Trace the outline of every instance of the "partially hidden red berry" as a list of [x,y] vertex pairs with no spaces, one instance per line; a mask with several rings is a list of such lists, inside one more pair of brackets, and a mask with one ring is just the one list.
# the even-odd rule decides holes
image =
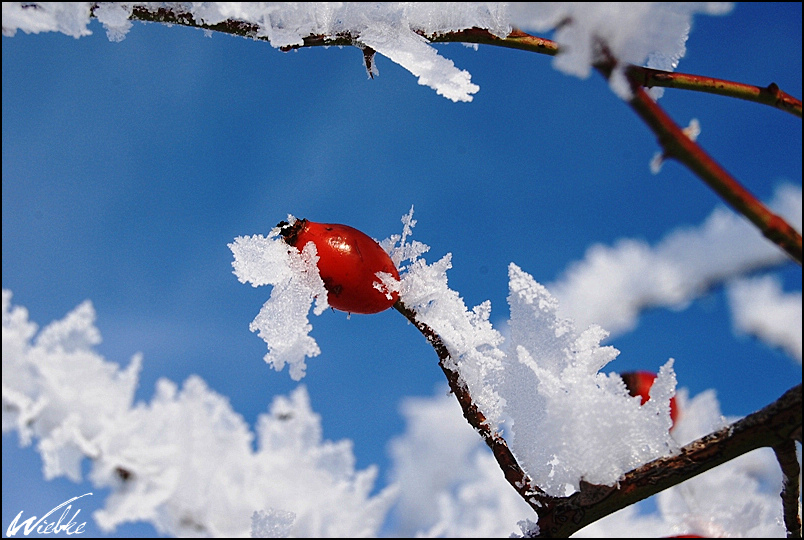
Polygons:
[[[279,222],[280,233],[286,242],[301,251],[308,242],[313,242],[316,247],[319,259],[317,264],[320,276],[328,293],[327,298],[329,305],[336,309],[350,313],[369,314],[381,312],[393,305],[398,298],[398,292],[388,292],[377,276],[377,272],[384,272],[399,280],[399,273],[390,257],[378,243],[366,234],[350,226],[339,224],[324,224],[302,219],[295,221],[292,225],[285,222]],[[379,290],[374,284],[379,284]]]
[[[641,396],[641,405],[649,400],[649,392],[656,378],[657,374],[647,371],[634,371],[620,374],[631,396]],[[678,416],[678,412],[675,395],[670,401],[670,413],[671,419],[674,425]]]

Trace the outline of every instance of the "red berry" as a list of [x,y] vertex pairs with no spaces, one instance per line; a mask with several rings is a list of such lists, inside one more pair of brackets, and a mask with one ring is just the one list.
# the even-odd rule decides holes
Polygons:
[[380,312],[392,306],[398,298],[398,292],[387,293],[376,288],[374,283],[381,284],[380,279],[376,276],[376,272],[386,272],[399,281],[399,274],[391,258],[376,241],[362,232],[350,226],[338,224],[324,224],[301,219],[291,225],[286,222],[279,222],[280,233],[288,244],[301,251],[308,242],[313,242],[316,246],[319,259],[317,265],[325,287],[328,292],[327,299],[330,306],[344,312],[367,314]]
[[[656,374],[648,371],[635,371],[622,374],[621,376],[631,396],[640,396],[642,405],[649,400],[649,392],[656,378]],[[678,413],[676,402],[676,398],[672,397],[670,401],[670,414],[674,426]]]

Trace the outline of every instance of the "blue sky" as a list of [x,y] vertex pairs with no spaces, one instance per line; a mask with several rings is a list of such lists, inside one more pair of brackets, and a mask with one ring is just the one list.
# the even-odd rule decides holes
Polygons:
[[[199,30],[138,23],[121,43],[111,43],[95,21],[92,36],[76,39],[60,34],[3,36],[2,284],[41,326],[61,317],[87,298],[93,302],[103,342],[97,349],[108,359],[125,365],[137,351],[145,355],[137,399],[149,400],[159,377],[180,383],[197,373],[252,424],[274,397],[297,387],[286,371],[277,373],[262,361],[266,344],[247,328],[270,292],[239,283],[232,273],[230,242],[239,235],[265,234],[289,213],[316,221],[351,224],[379,240],[401,232],[400,218],[414,205],[414,238],[431,246],[428,262],[452,252],[451,286],[471,306],[491,299],[493,323],[507,319],[507,265],[513,261],[544,284],[554,280],[593,243],[610,244],[624,236],[655,243],[674,228],[700,224],[721,202],[711,190],[679,164],[667,163],[657,177],[647,167],[657,147],[654,136],[596,74],[583,81],[554,70],[548,57],[503,48],[439,45],[441,53],[469,72],[480,90],[471,103],[454,103],[417,84],[411,73],[378,56],[379,77],[368,80],[357,48],[315,48],[283,53],[264,43],[218,34],[209,39]],[[428,396],[445,381],[433,351],[399,313],[389,311],[369,317],[328,312],[311,320],[322,355],[309,360],[305,383],[328,440],[352,439],[358,468],[379,464],[381,488],[389,465],[387,442],[405,429],[397,408],[404,396]],[[658,309],[644,313],[636,329],[611,341],[622,353],[606,370],[656,369],[672,356],[679,381],[692,395],[714,387],[726,415],[745,415],[765,405],[801,380],[801,364],[751,338],[734,335],[723,292],[716,289],[682,311]],[[695,116],[702,124],[701,144],[759,198],[769,199],[780,182],[801,182],[801,120],[768,107],[710,95],[668,90],[660,103],[682,126]],[[679,70],[761,85],[773,82],[794,96],[801,97],[801,3],[746,3],[724,17],[697,16]],[[37,513],[93,488],[63,480],[43,482],[39,455],[30,448],[19,450],[15,433],[3,436],[3,532],[17,512]],[[778,270],[787,291],[801,290],[801,267],[791,264]],[[120,527],[118,535],[153,535],[153,529],[143,525]],[[98,490],[82,507],[84,518],[103,501]]]

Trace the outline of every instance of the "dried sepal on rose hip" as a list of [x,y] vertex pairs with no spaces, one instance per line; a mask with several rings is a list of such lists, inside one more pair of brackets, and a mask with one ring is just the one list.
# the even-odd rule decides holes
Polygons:
[[[655,373],[648,371],[633,371],[621,374],[621,377],[625,384],[631,396],[637,396],[641,397],[641,405],[650,399],[649,392],[657,376]],[[675,395],[670,401],[670,415],[674,426],[678,416],[678,412]]]
[[399,281],[399,273],[387,252],[372,238],[355,228],[340,224],[328,224],[313,222],[306,219],[300,219],[291,224],[282,220],[277,226],[285,242],[301,251],[308,242],[314,242],[319,257],[317,264],[320,276],[328,293],[326,299],[332,308],[350,313],[369,314],[381,312],[392,306],[398,298],[398,291],[389,290],[377,274],[382,273],[390,275],[395,281]]

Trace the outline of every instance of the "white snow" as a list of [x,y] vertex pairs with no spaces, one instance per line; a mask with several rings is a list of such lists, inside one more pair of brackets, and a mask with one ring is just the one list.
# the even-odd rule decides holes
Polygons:
[[562,72],[584,78],[588,77],[602,45],[617,62],[619,66],[612,75],[610,83],[612,90],[623,99],[630,99],[631,93],[622,71],[626,64],[645,65],[657,69],[673,71],[686,51],[686,43],[694,14],[724,15],[732,9],[731,3],[685,3],[661,2],[647,3],[625,2],[575,2],[567,3],[511,3],[511,23],[521,29],[543,32],[555,29],[554,38],[562,52],[554,58],[554,67]]
[[27,33],[58,32],[77,38],[84,36],[91,35],[91,31],[87,28],[90,20],[90,2],[49,2],[36,4],[25,2],[2,2],[2,27],[4,36],[14,36],[17,30],[21,30]]
[[[372,535],[378,532],[401,486],[406,490],[399,508],[416,516],[403,526],[412,533],[431,535],[498,535],[526,517],[524,504],[505,482],[479,437],[461,420],[451,396],[429,413],[427,402],[409,406],[410,436],[393,444],[396,484],[371,497],[376,469],[355,472],[350,442],[323,442],[319,417],[312,412],[303,386],[288,397],[278,397],[253,434],[224,398],[212,392],[200,378],[192,377],[181,387],[162,379],[150,404],[131,403],[141,358],[122,371],[92,351],[100,339],[89,302],[37,334],[24,309],[11,306],[11,292],[3,292],[3,430],[16,429],[27,444],[37,437],[48,477],[63,475],[80,480],[82,459],[92,458],[91,481],[114,491],[95,519],[107,531],[128,520],[149,520],[162,532],[181,535],[201,530],[211,535],[235,535],[250,530],[256,535]],[[449,253],[429,265],[422,257],[430,248],[412,239],[413,209],[402,218],[403,232],[381,243],[401,269],[400,298],[443,338],[457,369],[493,428],[502,430],[519,462],[539,487],[556,496],[576,491],[580,480],[613,485],[623,473],[677,448],[679,444],[725,423],[712,396],[699,412],[680,394],[681,420],[670,437],[669,402],[676,385],[671,359],[661,370],[645,406],[628,394],[619,376],[601,371],[619,352],[600,343],[608,333],[596,325],[578,333],[573,322],[559,316],[559,301],[517,265],[510,264],[510,336],[507,341],[489,323],[491,307],[487,301],[470,310],[448,285]],[[295,342],[306,343],[307,311],[325,291],[316,271],[314,245],[304,254],[288,248],[273,230],[268,236],[238,237],[232,245],[235,273],[242,282],[273,286],[265,320],[257,318],[252,326],[273,325],[279,340],[284,339],[275,322],[293,319]],[[689,499],[687,483],[666,495],[659,517],[641,518],[630,510],[597,525],[616,530],[622,519],[675,530],[730,531],[746,523],[711,497],[711,512],[720,522],[701,524],[698,512],[683,514],[677,508]],[[702,479],[701,493],[730,495],[722,485],[741,490],[741,512],[753,516],[756,532],[779,532],[778,503],[766,498],[767,485],[759,485],[739,466]],[[82,374],[80,393],[64,375],[66,367]],[[453,429],[432,429],[448,415],[458,416]],[[265,333],[270,353],[292,358]],[[463,466],[440,467],[444,450]],[[291,376],[303,369],[303,353],[291,362]],[[422,452],[435,472],[421,471]],[[421,442],[437,433],[450,441]],[[422,495],[422,473],[429,479]],[[121,468],[131,479],[121,480]]]
[[580,479],[599,484],[612,484],[624,473],[652,459],[672,452],[678,446],[670,436],[669,401],[676,387],[671,361],[661,370],[652,390],[652,399],[644,406],[635,398],[629,396],[620,377],[615,374],[605,375],[599,371],[619,353],[612,347],[600,347],[600,341],[608,335],[602,328],[595,326],[577,333],[573,322],[557,316],[558,301],[540,284],[513,263],[509,268],[510,337],[503,347],[503,336],[488,323],[492,307],[488,301],[468,311],[459,295],[448,287],[446,271],[451,267],[449,253],[430,265],[418,255],[428,251],[408,244],[413,222],[412,212],[403,218],[405,229],[398,245],[392,245],[392,257],[402,261],[401,252],[416,253],[401,273],[401,300],[442,338],[473,399],[494,429],[503,430],[510,447],[523,467],[537,485],[550,494],[562,496],[577,490]]
[[[446,272],[451,266],[451,255],[447,254],[429,266],[418,254],[428,251],[422,244],[415,243],[407,244],[407,238],[414,223],[412,212],[403,218],[406,233],[400,239],[399,246],[387,241],[380,245],[391,246],[391,257],[401,265],[400,280],[400,298],[406,306],[414,311],[418,320],[426,324],[438,334],[450,352],[451,368],[458,369],[474,401],[493,426],[497,423],[501,413],[501,401],[492,384],[502,366],[501,361],[503,354],[497,347],[502,341],[502,335],[494,329],[489,321],[490,303],[485,302],[469,310],[458,293],[448,288]],[[403,253],[411,255],[412,259],[405,259]]]
[[405,433],[391,441],[389,450],[394,466],[390,473],[392,481],[399,486],[400,496],[393,510],[393,518],[398,522],[397,531],[400,536],[480,537],[507,537],[515,528],[516,522],[526,517],[533,517],[533,511],[507,482],[487,447],[462,416],[459,404],[444,385],[440,385],[431,397],[408,398],[399,405],[406,424]]
[[[375,466],[356,471],[351,441],[331,442],[323,439],[320,417],[312,411],[306,389],[301,385],[288,396],[276,396],[268,412],[260,415],[253,431],[224,397],[211,390],[201,378],[191,375],[181,387],[165,379],[158,380],[155,397],[148,404],[132,402],[142,360],[138,354],[125,370],[94,352],[99,336],[91,304],[86,301],[60,321],[53,322],[36,334],[36,325],[28,321],[26,309],[11,305],[11,291],[3,290],[2,368],[3,432],[17,431],[24,446],[36,441],[47,479],[64,476],[79,482],[85,458],[90,458],[89,477],[95,487],[111,490],[104,507],[93,515],[100,527],[109,532],[125,521],[151,521],[161,534],[177,536],[247,536],[250,531],[288,533],[297,537],[339,536],[376,536],[395,497],[394,485],[372,494],[377,473]],[[256,511],[260,517],[256,523],[251,519]]]
[[727,291],[736,331],[756,336],[764,342],[781,348],[800,363],[802,362],[802,292],[785,293],[779,280],[770,275],[736,280],[729,285]]
[[100,3],[94,11],[96,17],[106,30],[108,39],[114,42],[118,42],[123,40],[133,24],[129,19],[131,12],[131,6],[116,4],[118,3]]
[[251,538],[286,538],[290,537],[292,525],[296,517],[294,513],[277,510],[272,508],[266,511],[256,511],[252,517],[252,525]]
[[[459,294],[449,288],[447,272],[451,267],[450,253],[430,264],[422,257],[430,248],[411,239],[414,222],[412,210],[402,218],[404,232],[381,243],[400,267],[400,300],[442,338],[450,354],[449,368],[458,370],[474,401],[493,429],[503,431],[514,454],[533,481],[550,495],[564,496],[577,490],[581,479],[592,483],[613,485],[622,474],[658,457],[672,453],[679,446],[670,435],[669,403],[676,385],[671,359],[663,366],[651,391],[652,399],[640,407],[640,399],[629,396],[619,375],[602,373],[603,368],[620,353],[612,347],[599,345],[609,333],[595,324],[582,327],[560,316],[560,302],[544,287],[513,263],[509,269],[510,336],[505,344],[503,337],[490,323],[491,306],[488,301],[468,310]],[[287,282],[304,282],[313,271],[314,258],[290,268],[289,250],[273,237],[240,239],[234,244],[236,275],[255,284]],[[738,223],[730,213],[716,212],[704,228],[704,234],[694,230],[676,233],[663,243],[663,251],[670,254],[711,249],[708,242],[690,240],[715,236],[715,244]],[[284,311],[272,311],[274,295],[284,295],[291,287],[275,286],[265,308],[270,314],[258,317],[252,326],[273,327],[280,343],[287,332]],[[287,309],[306,324],[294,327],[294,339],[310,330],[305,318],[315,295],[308,286],[301,293],[287,295]],[[652,258],[636,268],[649,275],[649,269],[662,266]],[[261,335],[272,351],[279,349],[266,330]],[[763,260],[769,256],[763,243],[759,249]],[[618,283],[610,276],[601,282]]]
[[608,334],[595,324],[582,332],[576,332],[573,322],[557,317],[558,303],[546,289],[512,263],[509,268],[509,295],[511,335],[498,392],[505,401],[505,413],[510,418],[506,438],[517,459],[536,484],[550,495],[565,496],[577,491],[581,478],[591,483],[612,485],[624,473],[648,461],[670,453],[678,447],[670,435],[669,401],[676,389],[671,359],[661,370],[651,390],[651,400],[641,407],[639,398],[630,398],[620,377],[614,374],[605,375],[599,371],[620,353],[611,346],[601,347],[600,342]]
[[[643,240],[628,238],[620,239],[612,246],[596,244],[589,247],[583,260],[571,264],[555,282],[548,284],[548,289],[559,299],[561,316],[572,319],[580,329],[597,323],[615,335],[629,331],[636,325],[639,314],[647,308],[660,306],[682,309],[712,286],[749,271],[775,266],[786,260],[787,256],[780,248],[767,240],[743,217],[724,207],[713,211],[701,225],[676,229],[652,246]],[[801,231],[802,211],[802,187],[784,183],[777,189],[768,206]]]

